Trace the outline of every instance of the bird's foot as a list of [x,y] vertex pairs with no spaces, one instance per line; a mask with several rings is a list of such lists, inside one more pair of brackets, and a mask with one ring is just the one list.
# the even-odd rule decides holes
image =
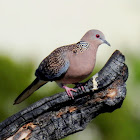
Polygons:
[[73,99],[74,99],[73,95],[71,91],[77,92],[75,89],[67,87],[68,86],[63,86],[63,87],[66,91],[68,96],[72,98]]
[[81,90],[82,88],[82,91],[86,91],[84,89],[84,85],[86,84],[82,83],[75,83],[76,87]]

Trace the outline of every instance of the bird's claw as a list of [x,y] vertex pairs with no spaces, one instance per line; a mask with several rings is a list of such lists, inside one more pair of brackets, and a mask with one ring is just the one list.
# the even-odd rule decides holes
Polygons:
[[68,96],[72,98],[73,99],[74,99],[73,95],[71,91],[77,92],[75,89],[67,87],[68,86],[63,86],[63,87],[66,91]]

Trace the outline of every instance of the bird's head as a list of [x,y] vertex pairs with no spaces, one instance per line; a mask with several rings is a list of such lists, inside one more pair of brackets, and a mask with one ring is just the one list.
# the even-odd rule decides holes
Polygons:
[[94,30],[90,30],[82,37],[81,41],[85,41],[91,44],[93,44],[97,46],[98,46],[104,43],[108,45],[109,47],[110,45],[106,40],[104,35],[101,31],[93,29]]

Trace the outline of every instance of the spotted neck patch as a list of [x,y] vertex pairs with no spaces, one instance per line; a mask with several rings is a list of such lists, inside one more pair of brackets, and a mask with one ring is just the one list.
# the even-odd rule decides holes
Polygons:
[[77,45],[81,50],[84,49],[88,49],[89,48],[89,44],[87,42],[81,41],[77,43]]
[[77,43],[76,46],[75,48],[74,46],[73,53],[77,53],[78,51],[83,52],[83,51],[88,49],[89,48],[89,44],[87,42],[81,41]]

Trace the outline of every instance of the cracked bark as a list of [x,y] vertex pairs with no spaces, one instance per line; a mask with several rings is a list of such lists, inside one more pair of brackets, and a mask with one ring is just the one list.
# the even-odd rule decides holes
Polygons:
[[8,118],[4,121],[0,123],[0,140],[5,139],[9,140],[12,139],[17,140],[21,139],[40,140],[44,139],[47,140],[58,140],[63,138],[71,134],[84,130],[88,123],[101,113],[110,112],[114,111],[115,109],[120,108],[126,95],[126,85],[125,83],[128,77],[128,69],[125,63],[125,57],[120,51],[116,50],[102,69],[89,80],[84,84],[84,92],[80,89],[75,87],[78,92],[73,92],[74,100],[68,97],[66,93],[64,92],[53,95],[54,96],[44,98],[36,102],[30,106]]

